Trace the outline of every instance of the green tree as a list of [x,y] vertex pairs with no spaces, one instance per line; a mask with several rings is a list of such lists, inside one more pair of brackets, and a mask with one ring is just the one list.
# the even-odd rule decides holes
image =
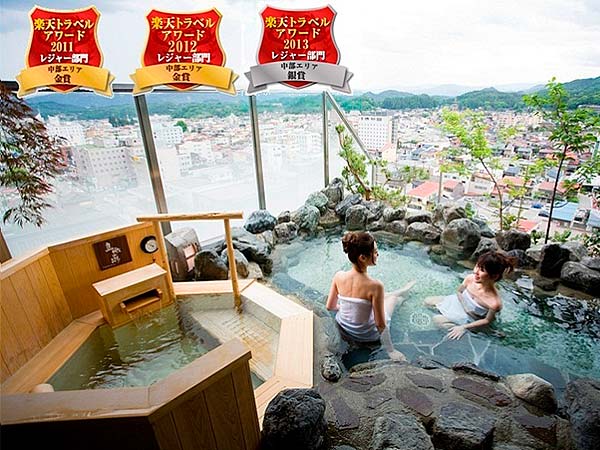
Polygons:
[[579,155],[589,150],[597,140],[597,135],[600,130],[600,116],[592,111],[587,109],[581,108],[573,110],[568,110],[568,95],[563,85],[553,78],[547,83],[545,94],[536,94],[524,96],[525,103],[536,111],[544,120],[550,124],[550,134],[549,139],[552,143],[558,157],[558,168],[554,182],[545,239],[545,244],[548,241],[552,219],[557,188],[564,162],[570,153]]
[[178,120],[175,125],[176,126],[180,127],[184,133],[188,131],[188,128],[186,123],[182,120]]
[[514,200],[518,200],[517,213],[515,218],[515,222],[518,227],[523,210],[523,203],[526,196],[533,183],[534,179],[544,173],[548,167],[554,165],[554,161],[543,158],[541,159],[537,159],[533,162],[529,164],[525,164],[522,168],[521,176],[523,180],[523,186],[516,186],[509,182],[508,195]]
[[446,131],[451,133],[456,137],[463,148],[467,149],[471,157],[482,166],[494,184],[494,188],[498,195],[499,203],[498,212],[500,227],[502,230],[504,225],[503,216],[503,205],[502,192],[499,187],[496,179],[491,170],[499,166],[497,159],[492,157],[492,152],[486,136],[486,126],[481,113],[468,110],[461,112],[444,109],[442,112],[442,128]]

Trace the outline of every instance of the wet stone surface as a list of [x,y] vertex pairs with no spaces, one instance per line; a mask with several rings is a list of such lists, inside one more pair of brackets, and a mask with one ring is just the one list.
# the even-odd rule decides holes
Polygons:
[[405,405],[422,416],[427,417],[431,416],[433,412],[433,403],[427,396],[427,395],[417,390],[408,388],[398,388],[396,392],[396,397]]
[[473,395],[475,395],[484,399],[496,406],[508,406],[511,402],[510,397],[502,392],[486,384],[464,377],[457,377],[452,382],[452,387],[461,391],[467,392]]
[[372,387],[376,386],[382,383],[386,380],[386,376],[380,373],[373,375],[369,376],[355,377],[351,377],[347,379],[343,382],[343,387],[350,390],[357,392],[365,392],[369,391]]
[[456,372],[462,372],[468,374],[480,376],[489,379],[493,381],[498,381],[500,378],[500,376],[493,372],[482,369],[478,367],[474,364],[469,362],[461,362],[459,363],[453,364],[451,368]]
[[331,405],[333,409],[335,415],[336,423],[337,428],[341,430],[351,429],[358,428],[360,424],[360,420],[358,415],[347,404],[341,397],[336,397],[331,400]]
[[428,388],[433,389],[440,392],[443,390],[444,386],[441,380],[436,377],[431,376],[424,374],[411,373],[407,373],[406,376],[417,386],[423,388]]
[[393,395],[391,391],[386,390],[378,392],[368,393],[366,397],[366,407],[369,409],[376,409],[385,403],[393,398]]
[[516,422],[523,427],[533,436],[549,444],[554,445],[556,444],[556,421],[554,418],[546,416],[539,417],[529,413],[524,409],[520,409],[513,417]]
[[495,418],[484,410],[473,406],[461,403],[451,402],[441,407],[439,417],[436,421],[433,428],[433,442],[436,448],[442,448],[446,450],[477,450],[491,448],[495,423]]

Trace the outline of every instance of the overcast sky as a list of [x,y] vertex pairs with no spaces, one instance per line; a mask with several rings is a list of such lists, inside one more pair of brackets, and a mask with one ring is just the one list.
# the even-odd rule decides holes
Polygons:
[[[544,83],[553,76],[564,82],[576,79],[600,76],[600,0],[388,0],[338,0],[330,3],[337,12],[334,28],[335,37],[341,53],[341,64],[349,68],[355,75],[350,84],[354,90],[379,90],[412,86],[456,84],[478,87],[496,86],[517,83]],[[294,9],[325,6],[326,2],[277,0],[270,1],[228,0],[205,2],[194,0],[100,0],[93,2],[75,0],[39,1],[40,6],[55,9],[81,8],[93,4],[100,10],[99,38],[104,57],[104,66],[116,75],[118,82],[131,82],[128,76],[139,66],[147,32],[145,16],[151,8],[175,12],[200,11],[215,7],[222,13],[221,40],[227,56],[227,65],[241,75],[256,63],[256,54],[261,32],[259,13],[266,5]],[[28,12],[37,3],[24,0],[0,0],[0,78],[11,81],[23,67],[30,33]],[[243,75],[236,84],[236,88],[246,88],[247,83]]]

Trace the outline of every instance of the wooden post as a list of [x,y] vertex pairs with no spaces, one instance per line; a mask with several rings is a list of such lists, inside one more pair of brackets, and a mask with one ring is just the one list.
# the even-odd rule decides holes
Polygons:
[[167,271],[167,283],[170,297],[172,301],[176,300],[173,282],[171,271],[163,235],[161,226],[160,221],[154,220],[152,222],[154,231],[157,241],[159,247],[159,251],[163,260],[164,266],[163,268]]
[[238,284],[237,273],[237,268],[235,258],[234,251],[231,234],[230,225],[229,219],[224,219],[225,233],[229,266],[231,277],[234,299],[235,306],[238,313],[242,313],[241,297]]

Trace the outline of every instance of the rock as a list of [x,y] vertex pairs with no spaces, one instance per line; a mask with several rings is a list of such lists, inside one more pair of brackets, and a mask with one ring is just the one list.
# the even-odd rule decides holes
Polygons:
[[423,426],[413,416],[404,414],[390,413],[375,419],[371,449],[376,450],[434,450],[433,445]]
[[405,217],[405,219],[409,225],[413,223],[422,222],[430,224],[432,224],[432,214],[428,212],[419,212]]
[[267,230],[257,235],[257,237],[268,245],[271,250],[273,249],[276,243],[275,240],[274,232],[271,230]]
[[496,406],[508,406],[511,402],[510,397],[492,385],[471,379],[467,377],[457,377],[451,383],[452,387],[462,392],[466,392],[471,395],[479,397]]
[[525,252],[528,257],[536,262],[536,265],[540,263],[542,258],[541,257],[542,250],[543,246],[539,245],[538,245],[528,248]]
[[204,250],[196,254],[194,261],[195,268],[196,280],[204,281],[205,280],[224,280],[228,279],[228,268],[224,262],[214,250]]
[[539,271],[542,276],[552,278],[556,278],[560,277],[562,267],[564,263],[570,260],[570,251],[558,244],[550,244],[544,245],[541,252],[541,257]]
[[470,258],[472,261],[476,261],[481,255],[490,251],[495,251],[499,249],[499,247],[495,239],[490,238],[482,237],[479,242],[476,249],[472,254]]
[[406,231],[407,227],[405,222],[401,220],[395,220],[393,221],[385,224],[384,229],[388,232],[400,235],[404,235]]
[[460,362],[453,364],[451,368],[456,372],[461,372],[482,377],[489,379],[493,381],[497,381],[501,378],[498,374],[485,370],[470,362]]
[[526,251],[519,249],[514,249],[507,252],[507,255],[516,258],[517,262],[516,265],[517,268],[528,269],[534,268],[537,266],[537,262],[527,256]]
[[327,208],[334,209],[338,203],[342,200],[343,196],[344,189],[342,180],[338,178],[334,178],[328,186],[320,191],[328,198]]
[[393,208],[389,207],[384,209],[383,214],[383,218],[385,222],[392,222],[396,220],[401,220],[405,218],[406,214],[406,209],[404,208]]
[[[237,273],[243,278],[247,278],[249,274],[249,270],[248,265],[249,263],[246,257],[238,250],[234,248],[234,256],[236,267]],[[224,249],[221,253],[221,257],[222,261],[224,261],[226,266],[229,267],[229,263],[228,258],[227,249]]]
[[521,399],[528,403],[533,405],[551,414],[557,411],[557,401],[552,384],[536,375],[529,373],[524,374],[508,375],[505,379],[507,384],[516,397]]
[[364,201],[362,203],[367,209],[367,222],[371,222],[379,220],[382,217],[385,207],[384,203],[380,201],[374,200]]
[[416,366],[426,370],[430,370],[440,368],[444,368],[447,366],[443,363],[431,357],[423,355],[418,355],[412,363],[412,364]]
[[481,237],[478,226],[469,219],[456,219],[446,226],[442,233],[440,242],[444,246],[446,253],[455,258],[462,258],[470,256],[477,247]]
[[387,389],[382,391],[378,391],[367,393],[366,398],[367,404],[367,408],[375,410],[379,408],[379,407],[393,398],[393,393]]
[[434,208],[432,215],[432,219],[434,224],[438,225],[443,228],[445,224],[444,215],[445,210],[449,208],[448,207],[447,205],[439,204],[438,202]]
[[372,222],[367,224],[367,231],[377,231],[382,230],[384,229],[386,224],[384,220],[380,218],[380,220]]
[[342,397],[332,399],[331,404],[336,420],[336,428],[343,430],[355,429],[359,427],[360,423],[360,419],[359,417],[352,408],[351,409]]
[[505,251],[509,251],[515,249],[526,250],[530,247],[531,243],[531,236],[527,233],[516,230],[507,230],[509,231],[498,232],[496,236],[496,240],[501,249]]
[[533,279],[533,285],[539,288],[544,291],[554,291],[558,288],[559,280],[555,279],[550,279],[542,276],[538,276]]
[[326,355],[321,362],[321,374],[325,380],[332,382],[336,382],[341,378],[342,374],[342,370],[338,361],[333,355]]
[[495,238],[496,234],[489,226],[485,221],[480,219],[472,218],[471,220],[479,226],[480,232],[482,237],[491,238]]
[[277,243],[285,243],[289,242],[294,239],[297,235],[298,229],[297,225],[293,222],[289,222],[281,223],[275,226],[274,231],[274,235]]
[[317,227],[319,220],[320,216],[320,212],[316,207],[308,205],[302,205],[299,209],[292,213],[292,220],[298,227],[298,231],[302,231],[306,232],[310,234],[314,233]]
[[324,193],[320,192],[312,192],[309,196],[305,202],[306,205],[313,206],[317,208],[322,215],[326,210],[328,205],[329,199]]
[[432,225],[428,223],[422,222],[414,222],[409,225],[406,231],[406,235],[407,239],[412,240],[416,240],[428,244],[434,244],[439,242],[440,236],[440,232],[437,228]]
[[600,441],[600,381],[589,379],[578,379],[567,384],[565,395],[565,403],[572,430],[572,435],[575,445],[578,450],[590,450],[597,449]]
[[519,410],[513,417],[516,423],[523,427],[530,435],[552,446],[552,448],[556,448],[557,434],[557,422],[555,418],[550,416],[539,416],[531,414],[526,410]]
[[248,265],[248,274],[247,278],[256,279],[263,279],[264,277],[263,273],[258,263],[254,262],[249,262]]
[[319,225],[325,229],[330,229],[339,226],[341,222],[339,217],[335,213],[332,209],[326,209],[325,213],[321,215],[319,221]]
[[495,418],[488,412],[480,408],[463,403],[458,403],[452,402],[442,406],[439,415],[433,427],[433,442],[436,448],[442,448],[445,450],[477,450],[490,449],[492,445],[493,433],[495,426]]
[[277,450],[281,449],[294,450],[301,450],[308,449],[317,450],[324,449],[326,444],[326,434],[327,424],[324,417],[325,409],[325,402],[317,392],[311,389],[286,389],[279,393],[267,406],[264,417],[261,444],[261,448],[267,450]]
[[576,241],[568,241],[560,245],[566,249],[570,252],[569,259],[570,261],[574,261],[579,262],[588,255],[587,249],[583,243]]
[[427,395],[420,390],[407,387],[397,388],[396,395],[397,399],[403,404],[420,415],[419,416],[423,419],[425,423],[430,423],[433,418],[434,407],[433,403]]
[[600,257],[586,257],[588,256],[581,258],[581,263],[587,267],[594,270],[599,271],[600,271]]
[[561,270],[560,278],[564,284],[576,289],[581,290],[595,296],[600,296],[600,272],[593,270],[578,262],[569,261],[564,264]]
[[290,211],[286,210],[286,211],[281,212],[278,216],[277,220],[278,224],[289,222],[291,221],[291,215]]
[[251,233],[256,234],[262,233],[264,231],[273,229],[277,223],[277,219],[268,212],[267,210],[261,209],[252,212],[244,224],[244,228]]
[[438,378],[433,376],[421,373],[407,373],[406,376],[409,380],[417,386],[421,388],[429,389],[433,389],[439,392],[443,390],[444,386],[442,381]]
[[357,204],[349,207],[346,212],[345,218],[346,228],[351,231],[356,230],[365,230],[366,226],[367,218],[367,208],[361,204]]
[[340,217],[345,218],[347,210],[352,206],[361,203],[362,197],[359,193],[355,194],[348,195],[340,202],[335,206],[335,213]]
[[443,218],[446,223],[450,223],[452,221],[456,219],[466,218],[466,214],[465,209],[461,206],[452,206],[443,210]]

